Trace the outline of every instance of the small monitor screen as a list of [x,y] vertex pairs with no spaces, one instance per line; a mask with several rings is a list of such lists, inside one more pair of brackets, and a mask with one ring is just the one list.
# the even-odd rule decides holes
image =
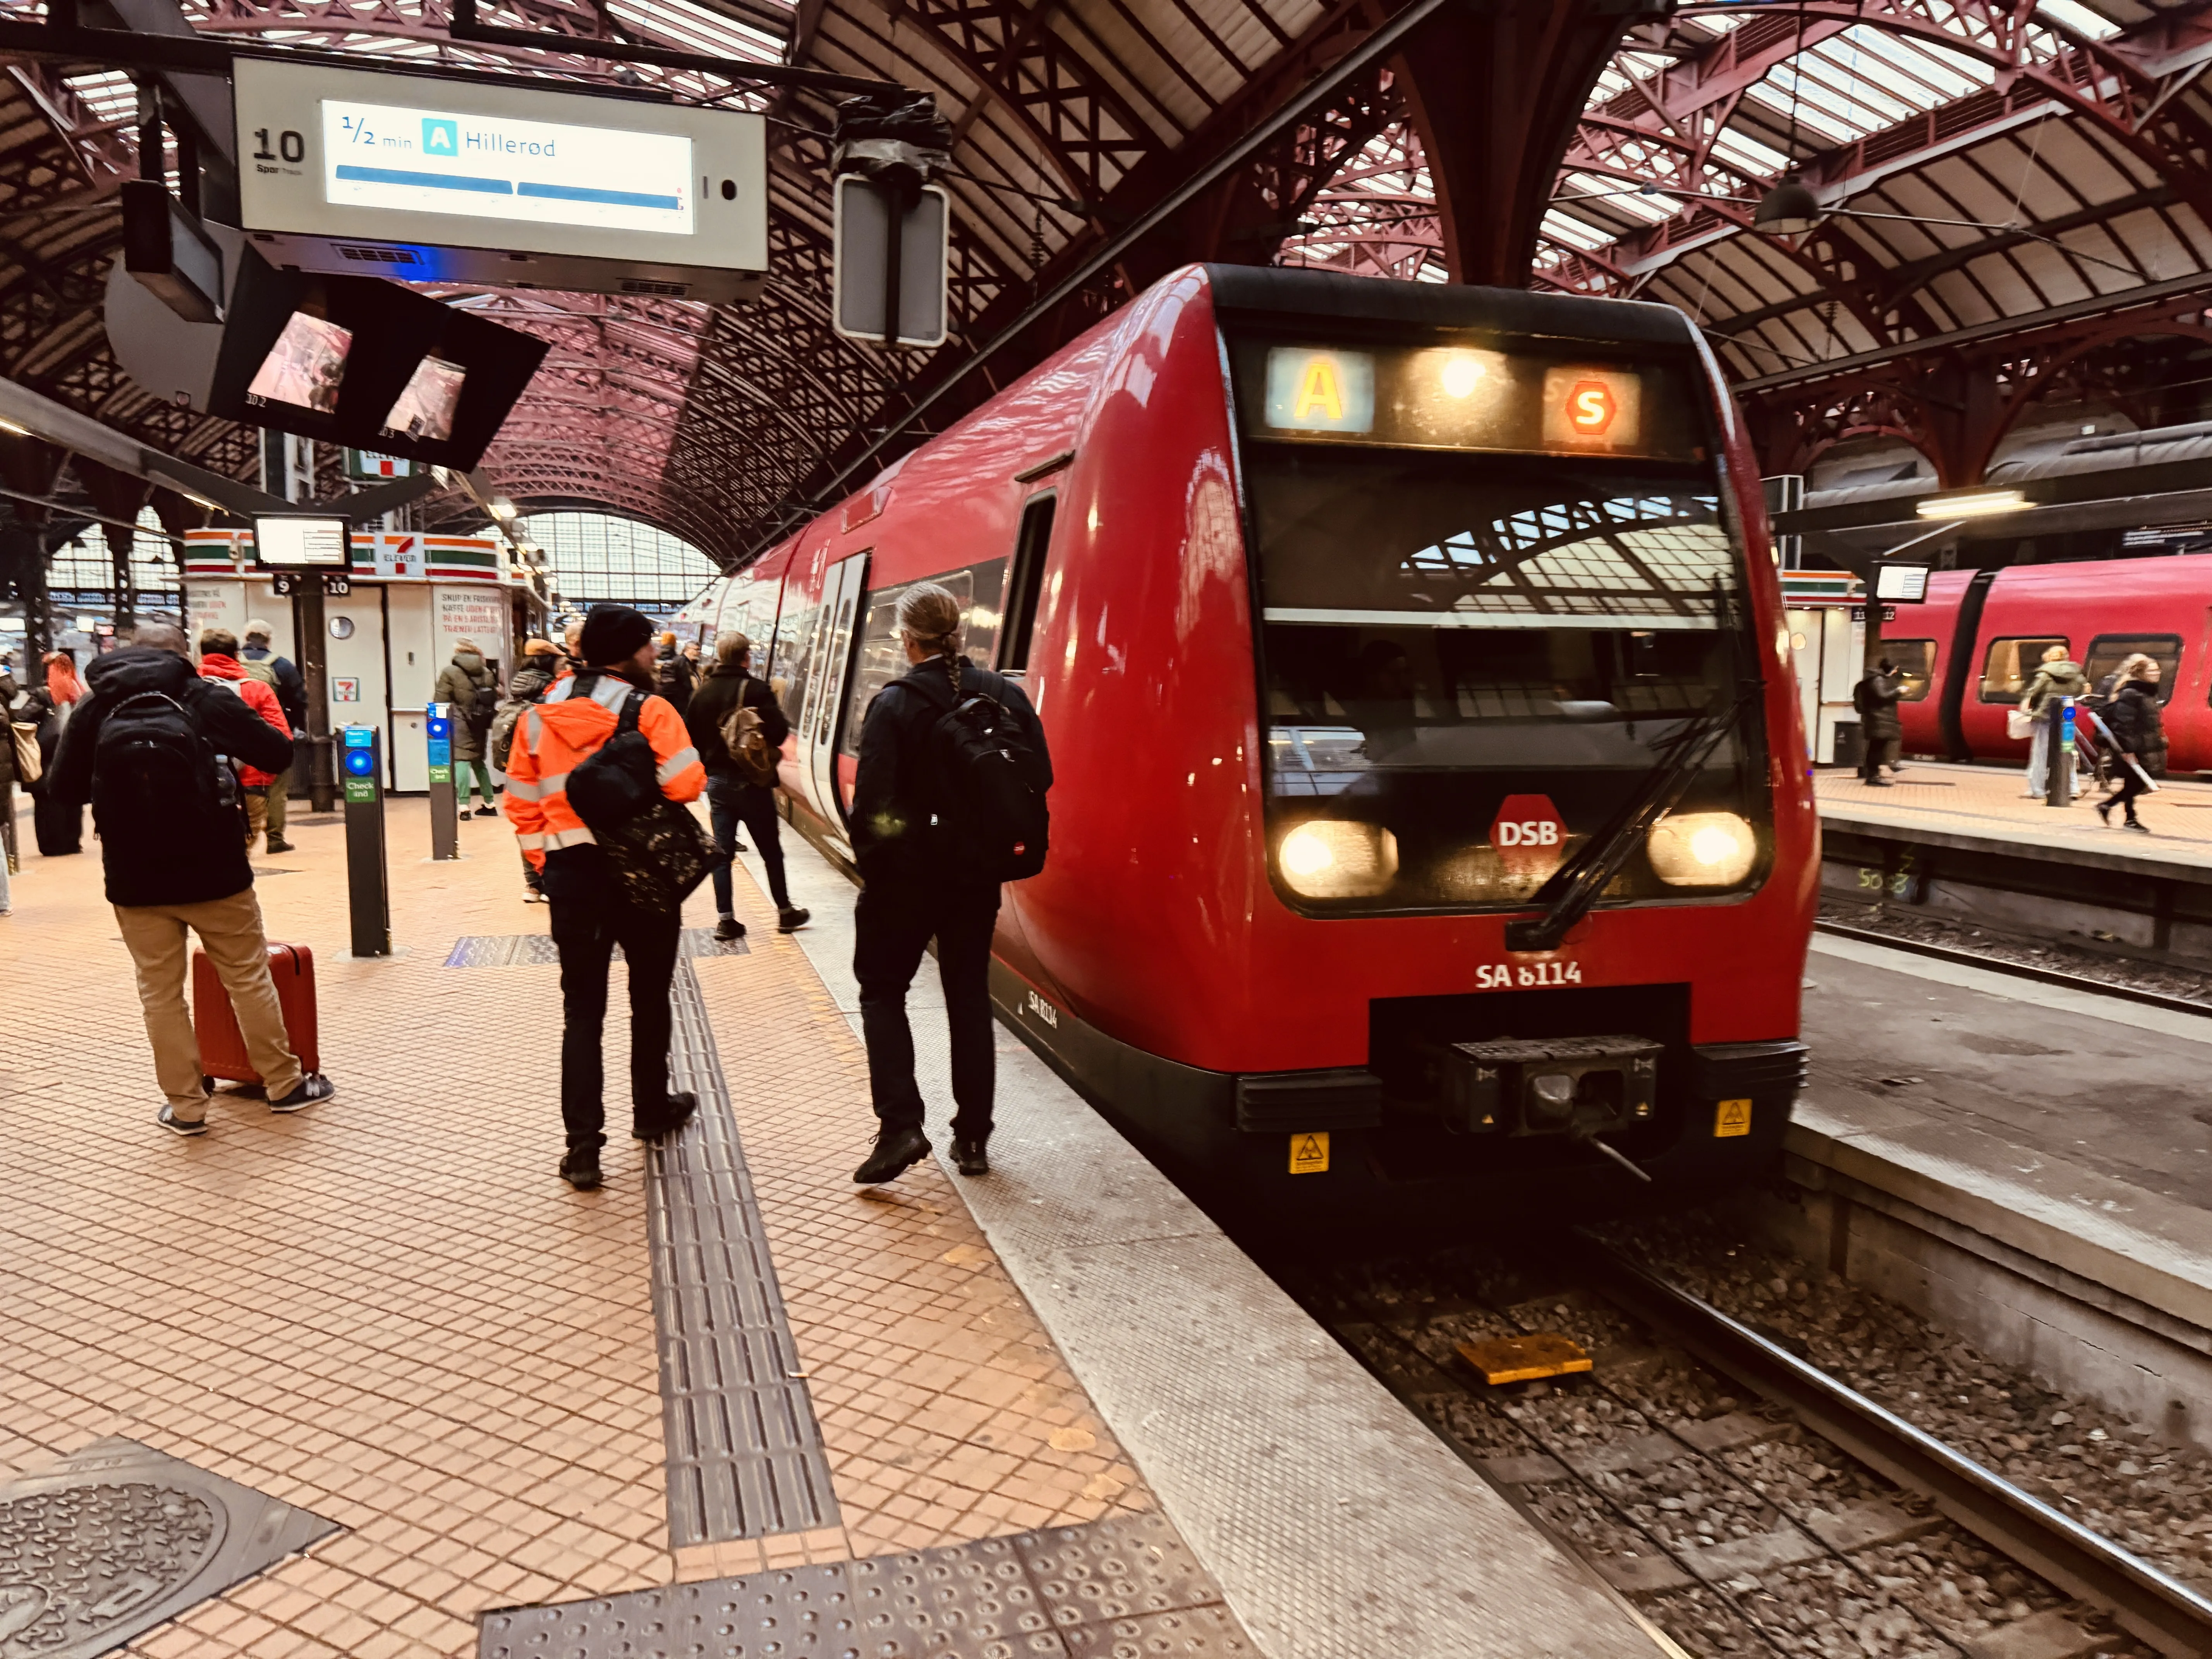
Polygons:
[[349,537],[345,519],[299,516],[258,517],[253,521],[256,550],[261,564],[272,567],[346,567],[349,561]]
[[1876,599],[1887,602],[1920,602],[1925,600],[1929,573],[1929,567],[1916,564],[1884,564],[1877,568]]
[[334,411],[353,337],[351,331],[301,312],[295,312],[288,319],[276,341],[252,378],[246,392],[249,403],[283,403],[325,414]]
[[426,356],[413,371],[407,384],[382,424],[384,433],[441,441],[450,438],[466,370],[461,366]]

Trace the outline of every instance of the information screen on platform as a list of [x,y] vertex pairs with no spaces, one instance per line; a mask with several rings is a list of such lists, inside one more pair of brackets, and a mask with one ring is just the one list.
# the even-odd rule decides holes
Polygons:
[[650,292],[709,301],[746,297],[767,270],[765,133],[761,116],[605,94],[246,58],[234,69],[242,227],[272,263],[307,270],[611,292]]

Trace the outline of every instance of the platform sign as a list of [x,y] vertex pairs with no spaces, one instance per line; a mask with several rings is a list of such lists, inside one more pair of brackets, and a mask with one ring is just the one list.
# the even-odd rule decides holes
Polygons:
[[344,449],[346,475],[349,479],[359,481],[408,477],[413,476],[416,464],[411,460],[380,454],[349,447]]
[[484,83],[262,59],[240,59],[234,70],[242,226],[272,263],[324,271],[623,293],[646,281],[672,297],[728,302],[752,296],[768,270],[765,123],[757,113],[647,101],[601,93]]

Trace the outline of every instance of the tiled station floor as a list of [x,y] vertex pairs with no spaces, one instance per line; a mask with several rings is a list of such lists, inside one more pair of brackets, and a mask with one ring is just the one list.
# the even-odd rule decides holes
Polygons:
[[[445,967],[457,938],[543,933],[546,910],[524,904],[512,838],[496,820],[466,821],[459,863],[430,864],[423,804],[391,803],[392,959],[349,957],[340,822],[295,817],[295,853],[256,858],[270,937],[314,947],[331,1103],[289,1118],[248,1101],[218,1101],[211,1134],[184,1142],[164,1133],[126,956],[100,895],[98,851],[49,861],[26,843],[11,915],[0,921],[0,1111],[10,1171],[0,1218],[0,1479],[33,1472],[101,1437],[124,1436],[327,1517],[344,1530],[131,1644],[143,1656],[460,1655],[474,1651],[481,1611],[961,1541],[1152,1508],[1152,1499],[945,1176],[930,1162],[872,1196],[848,1180],[871,1136],[863,1059],[849,1029],[746,877],[737,883],[751,951],[694,963],[834,1482],[840,1527],[671,1551],[642,1164],[617,1091],[605,1190],[579,1196],[557,1179],[557,971],[551,966]],[[621,1020],[610,1021],[609,1075],[623,1076]],[[702,893],[686,920],[711,923]]]
[[1846,823],[1853,819],[2005,839],[2030,838],[2056,847],[2121,853],[2134,858],[2161,858],[2193,864],[2212,862],[2212,785],[2190,779],[2161,779],[2158,791],[2138,800],[2139,815],[2153,833],[2141,836],[2101,823],[2094,808],[2102,793],[2084,779],[2071,806],[2057,809],[2024,796],[2024,769],[1909,761],[1888,787],[1868,786],[1849,768],[1820,768],[1814,775],[1820,811]]

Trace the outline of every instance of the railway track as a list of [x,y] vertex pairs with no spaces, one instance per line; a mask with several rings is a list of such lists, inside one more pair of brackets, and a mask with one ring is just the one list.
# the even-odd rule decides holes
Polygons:
[[[2212,1600],[1802,1359],[1791,1347],[1625,1260],[1591,1236],[1575,1234],[1538,1270],[1389,1267],[1379,1281],[1340,1268],[1291,1287],[1381,1379],[1520,1507],[1635,1603],[1671,1639],[1692,1654],[1960,1656],[1962,1659],[2080,1659],[2080,1656],[2212,1655]],[[1564,1328],[1596,1354],[1594,1371],[1552,1382],[1486,1388],[1460,1353],[1462,1343]],[[1572,1285],[1529,1296],[1532,1285]]]
[[1815,923],[1815,932],[1863,943],[1880,945],[1962,966],[1975,968],[2100,996],[2115,998],[2182,1013],[2212,1018],[2212,1004],[1986,954],[1823,919]]

